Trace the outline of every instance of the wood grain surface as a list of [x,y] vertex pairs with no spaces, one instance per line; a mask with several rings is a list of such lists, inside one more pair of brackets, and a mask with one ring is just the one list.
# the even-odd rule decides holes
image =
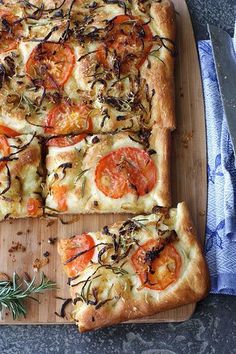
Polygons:
[[[207,186],[206,171],[206,152],[205,129],[204,110],[198,58],[191,22],[187,6],[184,0],[174,0],[176,10],[178,32],[177,45],[179,54],[177,59],[176,72],[176,98],[177,130],[173,133],[172,156],[172,183],[173,205],[185,200],[188,204],[200,238],[204,241]],[[47,324],[64,323],[65,321],[55,315],[55,311],[59,312],[62,302],[56,296],[69,298],[69,290],[66,284],[67,280],[62,270],[57,252],[57,246],[47,243],[50,237],[65,238],[86,231],[95,231],[118,220],[126,219],[127,215],[96,215],[92,216],[81,216],[77,222],[69,225],[64,225],[59,221],[55,221],[50,227],[47,220],[32,220],[28,219],[4,222],[0,224],[0,272],[4,272],[10,275],[15,271],[21,274],[26,271],[33,277],[32,263],[37,258],[42,258],[44,252],[49,251],[49,264],[42,269],[49,278],[56,281],[61,289],[39,296],[40,304],[29,300],[27,304],[28,310],[27,317],[13,323],[17,324]],[[192,314],[195,308],[195,304],[191,304],[147,318],[135,321],[146,323],[181,321],[188,319]],[[14,242],[19,242],[26,247],[26,251],[12,254],[8,252]],[[9,324],[13,322],[11,315],[6,314],[0,324]],[[68,216],[62,219],[67,220],[74,217]]]

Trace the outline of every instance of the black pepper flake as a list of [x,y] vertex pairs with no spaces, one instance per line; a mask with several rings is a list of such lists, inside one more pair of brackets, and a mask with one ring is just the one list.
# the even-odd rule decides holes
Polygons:
[[93,315],[92,318],[92,322],[95,322],[95,319]]
[[97,7],[98,6],[97,2],[93,1],[90,5],[89,3],[89,8],[92,8],[93,9]]
[[105,235],[109,235],[110,234],[108,226],[104,226],[103,228],[103,232]]
[[100,141],[98,137],[96,135],[94,138],[93,136],[92,143],[94,144],[98,143]]
[[126,119],[125,116],[120,115],[116,117],[117,122],[118,121],[122,121]]
[[94,206],[96,206],[97,208],[98,204],[98,201],[95,200],[94,202]]
[[53,16],[52,18],[56,18],[59,17],[63,18],[64,16],[63,10],[61,9],[57,11],[56,11]]
[[157,153],[156,152],[154,149],[153,149],[151,149],[147,151],[150,156]]
[[43,252],[43,256],[47,258],[48,256],[49,258],[49,254],[50,255],[48,251],[47,250],[44,254]]

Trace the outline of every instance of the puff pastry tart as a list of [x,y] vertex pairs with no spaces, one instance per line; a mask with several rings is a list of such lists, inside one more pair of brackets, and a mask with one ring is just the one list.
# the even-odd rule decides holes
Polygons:
[[43,210],[42,206],[41,191],[41,184],[42,180],[41,175],[41,148],[38,139],[31,135],[20,136],[13,138],[7,138],[6,136],[0,135],[0,220],[9,218],[36,217],[42,215]]
[[90,232],[75,236],[69,239],[59,240],[59,251],[65,272],[69,278],[70,289],[74,307],[72,315],[82,332],[125,321],[155,314],[162,311],[197,301],[205,297],[209,289],[209,279],[207,267],[186,204],[181,202],[176,209],[156,208],[154,214],[142,216],[137,216],[122,223],[118,223],[110,227],[105,226],[101,232]]
[[170,206],[169,159],[169,146],[170,134],[169,130],[155,127],[151,132],[145,131],[138,134],[134,133],[122,132],[115,134],[87,136],[83,135],[53,138],[48,141],[48,153],[46,158],[47,174],[45,195],[46,199],[46,212],[77,213],[92,213],[129,212],[133,213],[142,212],[149,213],[155,205]]
[[130,129],[137,132],[142,127],[149,128],[156,122],[159,126],[173,129],[175,125],[174,108],[174,94],[175,18],[173,5],[169,0],[155,1],[149,0],[145,1],[137,0],[122,1],[104,0],[93,1],[85,0],[44,1],[40,0],[24,1],[9,1],[5,0],[1,2],[0,15],[1,19],[0,28],[1,39],[0,50],[0,124],[19,133],[35,133],[42,135],[54,135],[87,132],[110,132],[122,129]]

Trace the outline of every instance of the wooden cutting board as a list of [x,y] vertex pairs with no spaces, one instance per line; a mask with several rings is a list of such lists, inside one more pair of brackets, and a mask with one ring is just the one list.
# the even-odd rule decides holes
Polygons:
[[[187,201],[200,238],[204,241],[207,186],[206,171],[206,151],[205,128],[203,100],[198,58],[191,22],[187,6],[184,0],[174,0],[177,15],[178,31],[177,45],[179,54],[177,59],[176,76],[176,102],[177,124],[178,128],[173,134],[172,161],[172,182],[173,206],[179,201]],[[33,301],[27,301],[28,313],[26,318],[19,321],[13,321],[10,315],[6,315],[1,324],[53,324],[66,322],[55,315],[55,311],[60,311],[62,301],[55,298],[57,296],[68,298],[69,296],[66,277],[63,273],[57,253],[56,244],[50,245],[47,239],[56,237],[61,238],[68,237],[82,232],[99,230],[105,225],[127,218],[127,215],[96,215],[92,216],[81,216],[77,222],[69,225],[63,225],[59,220],[48,226],[48,220],[27,220],[7,221],[0,224],[0,272],[4,272],[10,275],[15,271],[22,275],[26,270],[32,277],[34,273],[32,269],[32,262],[37,258],[42,258],[44,252],[49,251],[49,264],[42,268],[46,275],[60,286],[58,290],[39,296],[40,305]],[[187,319],[192,315],[196,304],[192,304],[134,322],[154,323],[159,322],[182,321]],[[14,242],[19,242],[26,248],[25,252],[18,251],[13,254],[8,252]],[[72,218],[63,216],[64,221]]]

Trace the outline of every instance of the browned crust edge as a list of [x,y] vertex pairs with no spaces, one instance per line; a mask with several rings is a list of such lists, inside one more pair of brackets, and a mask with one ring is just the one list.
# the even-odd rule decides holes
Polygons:
[[150,138],[150,146],[155,148],[158,156],[156,163],[158,174],[158,180],[156,189],[155,194],[155,198],[158,206],[169,207],[171,206],[171,185],[170,180],[171,146],[171,133],[169,129],[161,128],[155,125],[152,130],[152,134]]
[[[175,57],[168,51],[163,48],[162,55],[162,61],[157,59],[154,60],[150,69],[148,69],[146,64],[142,69],[141,72],[143,78],[146,79],[150,92],[155,89],[155,94],[153,99],[151,115],[151,121],[153,125],[155,123],[162,127],[168,128],[172,130],[176,129],[175,106],[175,84],[174,71]],[[176,37],[176,26],[175,11],[173,3],[169,0],[165,0],[160,3],[154,3],[151,7],[151,14],[159,31],[161,37],[167,38],[174,42]]]
[[[149,316],[154,314],[198,301],[202,299],[208,294],[210,287],[209,273],[199,240],[198,240],[194,226],[187,207],[185,203],[180,203],[177,207],[177,214],[176,231],[180,240],[186,245],[189,260],[186,267],[183,270],[181,277],[175,285],[168,288],[164,291],[157,293],[156,301],[149,302],[141,301],[134,298],[126,299],[110,312],[110,309],[105,306],[96,311],[92,305],[84,311],[82,316],[77,323],[81,332],[92,330],[130,320]],[[68,245],[69,240],[62,240],[57,249],[63,260],[64,250]]]

